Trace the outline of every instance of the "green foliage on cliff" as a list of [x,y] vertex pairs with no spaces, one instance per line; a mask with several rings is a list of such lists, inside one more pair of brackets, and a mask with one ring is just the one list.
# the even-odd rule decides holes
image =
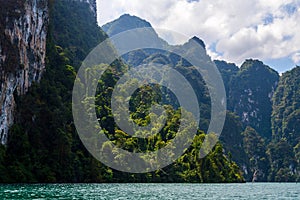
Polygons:
[[242,134],[244,138],[243,139],[243,146],[249,160],[249,166],[250,170],[249,174],[246,175],[248,180],[252,178],[253,181],[268,181],[267,176],[269,172],[269,168],[270,168],[267,154],[266,153],[266,145],[265,141],[253,128],[249,127],[248,126]]
[[232,78],[229,84],[230,90],[228,95],[229,103],[228,108],[238,114],[242,121],[245,126],[251,126],[265,138],[267,139],[271,139],[271,116],[272,108],[271,101],[272,95],[276,87],[279,77],[278,73],[269,67],[265,65],[261,62],[256,60],[246,60],[241,67],[238,73],[234,76]]
[[[151,132],[156,133],[144,139],[129,136],[116,125],[110,107],[110,100],[113,88],[121,75],[130,68],[147,63],[153,63],[171,66],[185,76],[195,90],[200,106],[201,116],[200,127],[190,147],[171,165],[151,173],[143,174],[123,173],[107,167],[92,157],[82,144],[76,132],[73,121],[71,103],[73,85],[77,70],[90,50],[108,37],[96,24],[96,19],[86,2],[50,0],[50,21],[47,42],[47,68],[40,83],[32,86],[27,94],[20,97],[15,95],[16,105],[15,125],[10,128],[8,144],[0,147],[0,182],[193,182],[197,183],[208,182],[243,182],[243,177],[248,181],[300,181],[300,130],[299,126],[300,112],[300,67],[295,68],[279,77],[278,73],[257,60],[247,60],[239,69],[236,65],[220,61],[215,62],[223,78],[227,94],[228,110],[224,127],[219,142],[207,157],[199,159],[199,150],[203,142],[210,118],[210,98],[204,81],[199,73],[185,60],[171,53],[151,49],[134,51],[123,56],[122,60],[116,60],[99,80],[96,98],[96,113],[103,131],[113,144],[130,152],[147,152],[157,150],[169,144],[171,139],[178,135],[178,120],[183,112],[179,108],[178,101],[174,94],[166,89],[154,84],[146,85],[136,90],[130,101],[130,116],[137,125],[145,126],[150,123],[150,106],[159,103],[164,103],[168,116],[165,127],[157,133],[154,127]],[[126,15],[104,27],[110,36],[131,28],[152,27],[149,23],[136,17]],[[18,50],[16,46],[11,46],[5,36],[0,35],[1,46],[7,53],[8,66],[15,66],[18,61]],[[15,4],[10,1],[5,1],[0,9],[0,23],[4,24],[7,13],[11,19],[19,16],[19,12],[6,13],[6,8],[22,8],[20,0]],[[205,49],[204,43],[195,37],[185,44],[176,46],[178,48],[191,46],[191,40],[195,40]],[[111,159],[116,163],[125,163],[123,155],[115,155]],[[101,148],[105,151],[111,151],[111,143],[105,143]],[[148,160],[141,157],[141,163],[147,164]],[[167,45],[163,40],[157,37],[157,41]],[[15,70],[7,67],[6,71]],[[124,60],[130,66],[124,65]],[[165,156],[172,157],[171,153]],[[195,49],[189,49],[191,53]]]
[[270,146],[269,151],[270,156],[271,154],[272,168],[272,174],[269,175],[273,180],[284,181],[288,181],[297,179],[297,177],[299,181],[299,168],[300,164],[299,160],[299,156],[300,148],[299,150],[300,136],[300,85],[300,67],[298,66],[293,69],[289,71],[284,73],[281,77],[274,95],[273,100],[272,125],[273,138],[273,142]]
[[269,144],[268,148],[267,153],[269,156],[270,161],[271,165],[269,176],[269,180],[272,181],[283,182],[294,181],[299,180],[299,174],[298,174],[296,169],[298,164],[296,161],[294,152],[292,147],[285,139],[281,139],[280,141]]
[[89,4],[85,3],[85,1],[71,0],[51,0],[50,7],[51,5],[50,14],[50,26],[52,33],[51,37],[52,37],[54,43],[60,45],[64,50],[64,54],[69,58],[70,64],[76,68],[78,68],[86,56],[89,51],[103,40],[107,36],[97,25],[96,16],[91,12]]
[[243,137],[242,133],[244,129],[239,117],[234,113],[227,111],[224,127],[222,131],[222,133],[220,137],[220,140],[224,147],[226,154],[232,158],[238,165],[242,167],[245,166],[249,166],[249,160],[245,151],[243,144],[243,140],[244,136]]
[[[236,113],[241,118],[237,120],[241,122],[245,128],[238,128],[238,122],[228,124],[228,116],[221,138],[224,144],[225,149],[231,152],[232,159],[236,161],[243,170],[246,181],[296,181],[299,177],[299,160],[297,156],[299,153],[299,149],[297,145],[299,143],[298,106],[300,100],[297,95],[299,92],[299,67],[285,73],[278,79],[278,73],[266,66],[261,62],[254,60],[247,60],[239,69],[223,61],[215,61],[223,77],[224,83],[227,90],[227,96],[229,104],[229,109]],[[237,148],[231,148],[237,143],[232,141],[242,141],[240,147],[242,149],[237,151]],[[243,132],[242,137],[234,132]],[[232,135],[235,135],[234,140]]]
[[[190,148],[173,164],[155,172],[144,174],[133,174],[116,171],[107,167],[92,157],[82,144],[76,132],[72,118],[71,101],[73,85],[78,67],[82,61],[91,49],[106,38],[105,34],[96,25],[95,16],[88,12],[89,8],[87,4],[76,1],[58,1],[51,1],[49,33],[47,40],[47,69],[40,83],[32,86],[26,95],[19,97],[15,95],[17,107],[16,112],[16,122],[10,130],[7,147],[0,146],[0,182],[242,182],[243,178],[237,165],[223,154],[222,144],[218,143],[207,157],[199,159],[199,150],[205,136],[204,132],[199,130]],[[127,135],[115,125],[109,106],[112,87],[118,79],[118,75],[128,68],[119,61],[115,61],[112,65],[112,70],[106,72],[100,81],[96,101],[97,105],[96,109],[101,125],[113,143],[133,152],[155,150],[164,146],[171,138],[175,137],[177,130],[177,124],[180,113],[177,109],[170,106],[166,107],[169,117],[165,127],[157,134],[147,140],[141,140]],[[138,91],[131,101],[132,109],[132,117],[137,124],[147,124],[150,116],[144,114],[153,103],[160,100],[154,86],[145,86]],[[125,162],[119,157],[113,157],[114,162]],[[103,145],[102,148],[109,149],[109,145]]]
[[288,142],[294,146],[300,141],[300,125],[299,127],[300,119],[300,79],[299,81],[300,73],[300,67],[293,68],[294,69],[283,74],[280,80],[276,91],[273,98],[273,103],[272,124],[273,136],[278,139],[285,138]]
[[226,90],[227,98],[227,102],[229,99],[228,95],[230,94],[231,85],[230,83],[232,79],[236,76],[239,71],[239,69],[236,65],[232,63],[228,63],[224,61],[216,60],[213,62],[217,65],[216,66],[220,72],[221,76],[222,76],[224,85]]

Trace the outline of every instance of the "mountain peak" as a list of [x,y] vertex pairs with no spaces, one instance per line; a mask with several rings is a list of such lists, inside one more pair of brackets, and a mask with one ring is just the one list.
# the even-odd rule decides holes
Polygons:
[[257,59],[255,59],[249,58],[251,59],[247,59],[246,58],[245,63],[253,63],[263,65],[263,62]]
[[139,28],[150,28],[152,27],[150,23],[147,21],[140,18],[136,16],[133,16],[128,14],[124,14],[117,19],[102,26],[102,29],[110,36],[129,30]]
[[204,50],[206,50],[205,43],[200,39],[196,36],[194,36],[191,38],[185,43],[182,45],[185,46],[187,48],[189,48],[194,45],[195,45],[194,41],[195,42],[201,46]]
[[196,36],[193,36],[189,41],[193,40],[199,44],[205,49],[206,47],[205,48],[205,43],[202,41],[204,40],[202,40]]
[[246,70],[254,71],[259,72],[257,71],[263,72],[267,72],[278,75],[278,72],[273,69],[270,67],[266,65],[261,61],[256,59],[246,59],[244,63],[243,63],[241,67],[241,71]]

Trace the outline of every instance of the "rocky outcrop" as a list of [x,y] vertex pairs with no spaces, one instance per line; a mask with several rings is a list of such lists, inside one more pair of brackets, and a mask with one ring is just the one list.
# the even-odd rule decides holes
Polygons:
[[291,70],[284,73],[281,76],[273,98],[272,125],[273,136],[278,140],[285,138],[292,146],[296,146],[299,142],[300,145],[300,80],[300,65]]
[[279,78],[279,74],[268,66],[263,64],[261,61],[249,59],[245,61],[237,73],[232,78],[229,84],[229,90],[228,97],[229,101],[228,106],[229,109],[237,114],[241,119],[245,127],[250,126],[254,128],[260,135],[267,139],[271,139],[272,135],[271,128],[272,98],[274,91],[277,86]]
[[[45,69],[46,47],[46,41],[48,22],[48,4],[49,0],[0,0],[1,7],[0,8],[0,144],[6,144],[8,131],[9,127],[14,123],[14,107],[15,109],[14,93],[21,95],[25,94],[33,82],[38,82],[41,78],[42,74]],[[65,1],[76,1],[88,4],[88,5],[96,20],[96,0],[62,0]]]
[[14,93],[20,95],[25,94],[32,83],[40,80],[42,74],[45,69],[46,41],[48,18],[48,0],[25,0],[27,1],[13,0],[9,1],[5,0],[0,0],[1,5],[0,28],[0,32],[1,36],[0,41],[0,119],[0,143],[5,144],[7,140],[7,135],[9,127],[13,122],[13,114],[15,105],[14,98]]

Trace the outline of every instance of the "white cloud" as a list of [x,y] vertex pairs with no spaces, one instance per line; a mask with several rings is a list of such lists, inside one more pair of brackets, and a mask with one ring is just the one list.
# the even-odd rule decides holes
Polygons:
[[293,60],[295,64],[299,64],[300,62],[300,52],[296,52],[298,53],[294,53],[292,57],[292,61]]
[[250,57],[261,59],[276,59],[289,56],[300,50],[300,0],[254,0],[250,1],[232,0],[202,0],[198,1],[182,0],[98,0],[98,10],[99,24],[103,24],[117,18],[122,14],[127,13],[138,16],[148,21],[155,27],[170,29],[191,37],[195,35],[203,39],[208,47],[215,45],[214,49],[207,50],[213,57],[222,59],[239,64],[245,59]]

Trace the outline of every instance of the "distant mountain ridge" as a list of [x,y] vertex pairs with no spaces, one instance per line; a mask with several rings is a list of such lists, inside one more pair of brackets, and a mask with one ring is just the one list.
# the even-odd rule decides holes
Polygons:
[[[59,0],[55,1],[49,0],[49,27],[47,35],[46,50],[46,69],[39,83],[32,84],[26,94],[19,96],[13,93],[16,103],[14,124],[10,127],[7,141],[4,146],[0,144],[0,183],[75,183],[86,182],[90,183],[155,182],[245,182],[237,165],[224,155],[222,146],[219,142],[208,156],[200,160],[198,148],[206,136],[200,129],[190,148],[182,155],[172,164],[163,168],[144,174],[122,172],[109,167],[96,159],[90,154],[77,134],[72,113],[72,92],[78,69],[85,58],[95,46],[107,39],[106,35],[97,24],[95,16],[95,0]],[[128,162],[126,154],[118,153],[111,149],[112,144],[129,152],[153,152],[165,146],[175,135],[177,131],[181,113],[169,106],[167,110],[168,119],[165,126],[158,134],[154,125],[155,134],[148,138],[142,139],[131,137],[120,129],[114,121],[114,117],[111,112],[111,97],[113,86],[115,86],[121,75],[128,67],[118,59],[110,65],[101,78],[97,77],[93,79],[95,70],[105,66],[101,63],[85,71],[88,78],[98,84],[97,93],[93,98],[96,104],[94,108],[104,133],[110,141],[96,147],[105,155],[107,151],[112,152],[109,159],[115,164],[125,166]],[[144,105],[152,105],[157,98],[150,86],[145,86],[136,95],[132,95],[131,102],[135,110],[132,111],[132,117],[138,124],[147,123],[148,117],[143,118],[146,109]],[[140,52],[146,55],[145,59],[141,56],[141,61],[170,62],[171,55],[150,55],[152,51]],[[152,165],[153,161],[147,155],[136,160],[144,167]],[[13,7],[9,10],[23,6],[22,1],[14,0],[10,1],[4,1]],[[85,104],[91,100],[88,96],[79,100]],[[170,152],[162,156],[172,158],[174,153]],[[136,168],[139,164],[130,162],[130,168]],[[1,19],[6,19],[6,12],[2,12]],[[7,41],[1,37],[0,44]],[[133,58],[128,58],[134,61],[140,61]],[[198,80],[194,80],[194,84],[198,84]],[[31,2],[25,1],[25,6]],[[77,80],[82,81],[79,75]],[[41,2],[47,4],[47,0]],[[164,42],[161,38],[158,42]],[[14,61],[19,62],[18,57]],[[0,27],[2,31],[2,22]],[[188,70],[184,68],[180,70]]]
[[[297,123],[300,116],[298,111],[300,99],[300,84],[295,80],[300,79],[299,67],[291,71],[284,74],[280,78],[279,73],[259,60],[248,59],[239,67],[232,63],[218,60],[214,61],[222,76],[227,95],[227,105],[229,111],[221,138],[225,149],[239,165],[243,169],[245,178],[249,181],[274,181],[285,180],[285,175],[290,174],[286,180],[291,181],[295,180],[300,177],[297,167],[300,163],[300,144],[298,144],[300,127]],[[163,64],[170,63],[176,68],[183,69],[191,65],[183,60],[178,59],[177,55],[169,55],[161,52],[151,53],[141,50],[136,52],[125,58],[128,64],[136,66],[144,62],[148,62],[152,59],[160,62]],[[109,35],[134,28],[152,27],[150,23],[137,17],[128,15],[123,15],[118,19],[103,26],[104,31]],[[275,155],[278,149],[290,152],[284,161],[280,161]],[[197,37],[190,38],[198,43],[205,49],[205,43]],[[277,162],[285,162],[285,165],[273,165]],[[198,79],[201,79],[199,75],[193,74],[193,79],[198,76]],[[293,85],[286,89],[286,83]],[[204,104],[205,110],[209,108],[208,104]],[[293,98],[289,102],[285,99],[289,97]],[[206,83],[198,83],[198,87]],[[289,141],[285,144],[281,139]],[[289,116],[283,117],[288,112]],[[189,41],[182,46],[188,45]],[[296,161],[296,155],[298,155],[298,160]],[[292,148],[296,148],[294,153]],[[209,113],[204,115],[208,117]],[[287,106],[286,110],[283,106]]]
[[[2,0],[0,10],[0,33],[0,61],[1,68],[0,101],[2,105],[0,112],[0,183],[96,183],[151,182],[226,183],[250,181],[270,181],[285,182],[300,181],[300,141],[299,137],[300,101],[300,67],[295,68],[279,77],[278,73],[260,61],[251,59],[246,60],[240,68],[234,64],[223,61],[214,61],[223,78],[227,95],[228,109],[224,127],[220,139],[205,158],[199,158],[200,149],[205,138],[216,142],[215,134],[206,135],[211,116],[211,99],[208,90],[210,86],[206,84],[203,78],[207,73],[199,73],[189,61],[168,50],[182,50],[189,55],[194,53],[201,62],[213,65],[207,53],[204,42],[198,37],[189,38],[183,45],[170,45],[159,36],[147,21],[134,16],[126,15],[104,26],[106,33],[96,24],[96,0],[34,0],[30,1],[10,0]],[[166,151],[162,156],[172,158],[173,164],[152,172],[141,174],[118,171],[105,165],[90,154],[78,136],[72,113],[79,111],[73,105],[72,98],[75,79],[81,82],[80,87],[85,88],[87,79],[98,84],[95,96],[78,98],[79,102],[96,112],[97,118],[102,130],[94,135],[105,134],[109,140],[103,144],[94,142],[101,154],[109,155],[107,159],[114,164],[130,169],[149,166],[157,163],[151,159],[160,155],[158,150],[170,145],[175,137],[185,136],[178,130],[181,122],[186,123],[181,118],[184,111],[179,109],[178,99],[173,93],[157,84],[147,84],[140,87],[130,96],[129,107],[131,119],[138,125],[144,126],[152,122],[151,114],[147,113],[154,104],[163,102],[167,115],[165,126],[159,132],[160,122],[155,122],[150,136],[145,138],[132,137],[117,126],[111,104],[112,94],[117,83],[125,72],[137,66],[146,64],[166,65],[180,72],[193,88],[198,100],[201,117],[199,128],[190,146],[177,160],[172,151]],[[85,70],[83,76],[77,76],[77,71],[86,57],[95,46],[112,36],[133,28],[147,28],[152,38],[162,46],[168,47],[167,50],[143,49],[130,52],[110,64],[100,64]],[[143,153],[151,152],[151,156],[139,157],[137,163],[132,161],[128,152]],[[125,154],[116,152],[112,146],[124,149]],[[97,76],[99,69],[106,69],[101,78]],[[121,94],[115,99],[120,103],[125,100]],[[126,93],[128,89],[121,86],[120,91]],[[89,121],[87,116],[82,122]],[[170,150],[176,147],[171,144]],[[190,128],[182,131],[190,132]],[[185,98],[191,98],[186,93]],[[91,102],[96,104],[91,107]]]
[[[244,126],[250,126],[254,128],[264,137],[270,140],[272,136],[271,127],[271,122],[272,104],[271,99],[279,80],[279,74],[268,66],[264,65],[261,61],[251,59],[247,59],[239,69],[235,64],[229,64],[225,61],[214,61],[222,76],[227,94],[228,110],[236,113],[241,119]],[[139,50],[136,52],[124,57],[127,63],[135,66],[144,62],[149,62],[149,60],[160,60],[162,64],[170,63],[174,66],[178,65],[178,64],[186,66],[191,65],[183,60],[179,61],[176,55],[168,55],[168,53],[156,52],[144,50]],[[151,24],[148,22],[135,16],[126,14],[113,21],[106,24],[102,27],[104,31],[106,31],[109,36],[132,29],[145,27],[152,28]],[[204,52],[202,53],[206,54],[205,49],[205,44],[202,40],[195,36],[181,46],[185,49],[191,51],[190,41],[195,41],[204,48]],[[165,57],[161,57],[163,53]]]
[[127,30],[139,28],[152,28],[151,24],[145,20],[142,19],[135,16],[132,16],[128,14],[125,14],[121,16],[117,19],[104,25],[101,27],[103,31],[104,31],[110,36],[114,35]]

